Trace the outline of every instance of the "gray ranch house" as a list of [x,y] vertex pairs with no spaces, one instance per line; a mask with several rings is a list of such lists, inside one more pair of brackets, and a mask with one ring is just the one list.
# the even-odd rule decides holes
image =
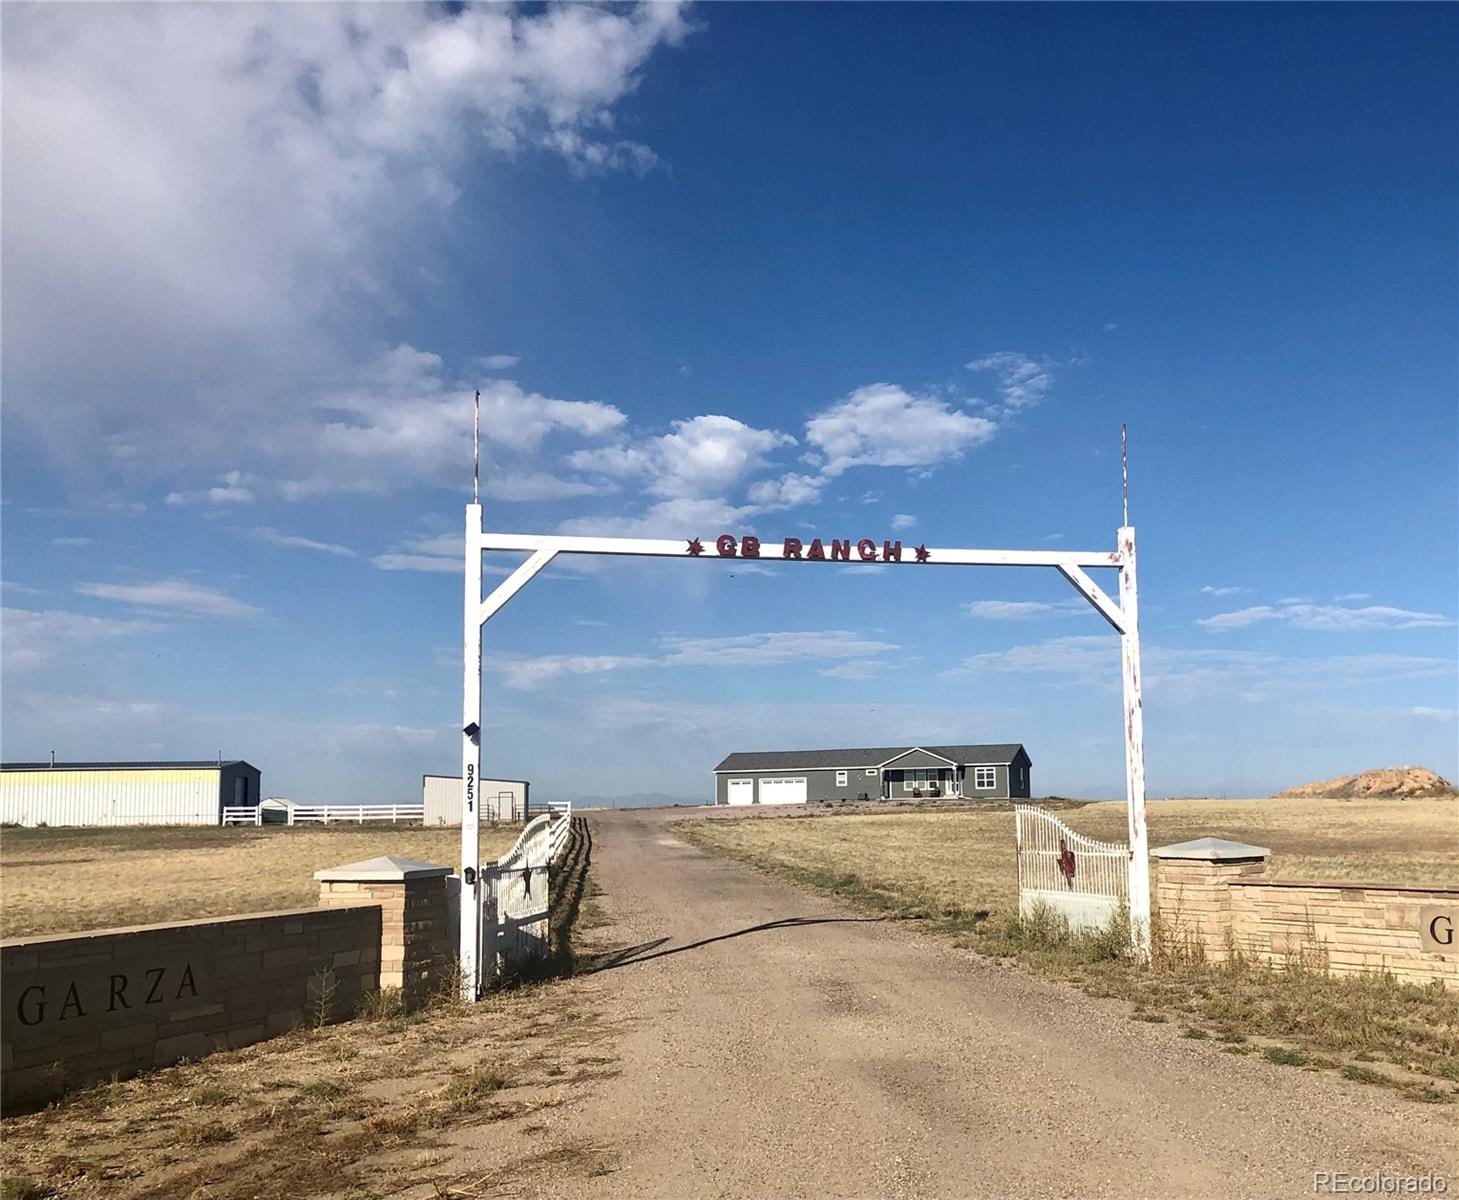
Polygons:
[[1029,798],[1031,760],[1021,744],[914,746],[730,753],[715,769],[715,805],[791,804],[869,799],[958,798],[988,799]]

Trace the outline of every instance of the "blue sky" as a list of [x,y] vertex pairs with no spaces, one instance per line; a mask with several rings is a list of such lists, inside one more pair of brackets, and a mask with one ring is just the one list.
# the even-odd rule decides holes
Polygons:
[[[454,772],[458,758],[461,510],[469,489],[470,391],[482,387],[487,524],[502,531],[901,538],[909,544],[1111,549],[1119,520],[1118,427],[1131,426],[1132,520],[1139,530],[1151,793],[1252,794],[1326,775],[1411,761],[1459,775],[1456,747],[1456,261],[1459,12],[1438,6],[740,6],[450,10],[401,6],[4,7],[3,735],[6,758],[246,757],[264,769],[266,791],[316,803],[410,798],[422,772]],[[1117,638],[1053,571],[801,568],[639,561],[555,564],[487,628],[484,771],[533,779],[545,794],[708,793],[710,768],[729,750],[901,742],[1024,741],[1038,791],[1103,797],[1122,793]]]

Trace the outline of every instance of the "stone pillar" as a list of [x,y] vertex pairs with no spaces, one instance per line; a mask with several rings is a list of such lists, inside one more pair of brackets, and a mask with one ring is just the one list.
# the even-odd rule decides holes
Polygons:
[[1211,837],[1206,837],[1155,849],[1152,853],[1157,862],[1156,904],[1162,924],[1202,948],[1208,961],[1225,962],[1234,934],[1230,882],[1264,874],[1270,849]]
[[454,948],[451,942],[447,884],[453,868],[407,859],[385,856],[315,872],[320,885],[319,906],[326,907],[374,903],[381,907],[381,943],[379,961],[379,988],[399,988],[407,1008],[417,1007],[445,979],[454,961]]

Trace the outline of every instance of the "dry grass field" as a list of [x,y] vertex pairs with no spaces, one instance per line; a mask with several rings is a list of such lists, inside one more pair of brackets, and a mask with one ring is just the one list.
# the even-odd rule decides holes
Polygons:
[[[148,827],[93,829],[7,829],[0,836],[0,936],[14,937],[305,907],[317,903],[316,870],[388,854],[452,866],[459,858],[459,829],[395,825],[333,825],[301,827]],[[516,825],[482,827],[482,859],[494,858],[508,849],[520,830]]]
[[[1010,913],[1017,908],[1012,810],[839,815],[813,809],[797,810],[790,818],[713,820],[681,823],[675,830],[694,843],[807,879],[828,874],[855,876],[862,886],[930,916],[967,912]],[[1341,879],[1459,886],[1459,801],[1451,799],[1395,800],[1159,800],[1147,805],[1152,848],[1209,835],[1265,846],[1273,851],[1268,877],[1288,879]],[[1079,832],[1102,840],[1125,841],[1124,804],[1099,803],[1062,810],[1060,816]]]
[[[1276,1061],[1340,1068],[1351,1077],[1398,1085],[1421,1099],[1452,1100],[1459,1088],[1459,1007],[1451,993],[1381,980],[1337,979],[1318,973],[1274,972],[1254,964],[1235,971],[1177,957],[1139,971],[1123,955],[1127,938],[1069,939],[1018,921],[1011,810],[822,815],[812,808],[786,817],[684,821],[672,827],[684,839],[875,910],[923,921],[969,948],[1075,981],[1092,992],[1134,1000],[1137,1019],[1188,1021],[1188,1037],[1221,1037],[1235,1054],[1261,1049]],[[1453,799],[1393,800],[1274,799],[1258,801],[1165,800],[1148,805],[1152,848],[1210,834],[1271,848],[1268,872],[1272,878],[1459,885],[1459,802]],[[1063,809],[1059,815],[1081,833],[1105,840],[1124,840],[1124,805],[1094,804]],[[1379,1071],[1362,1064],[1381,1061],[1393,1070]],[[1261,1048],[1252,1039],[1277,1039]]]

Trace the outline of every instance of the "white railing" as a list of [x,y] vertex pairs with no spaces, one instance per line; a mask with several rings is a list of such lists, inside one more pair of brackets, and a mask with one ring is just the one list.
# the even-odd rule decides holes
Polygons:
[[[296,805],[280,811],[287,825],[381,822],[393,823],[424,820],[424,806],[420,804],[404,805],[334,805],[306,806]],[[246,824],[257,825],[265,823],[263,810],[250,807],[224,807],[222,825],[235,825]]]
[[549,803],[549,811],[528,822],[513,847],[494,864],[482,870],[483,954],[479,960],[488,972],[528,959],[545,956],[549,944],[550,870],[567,845],[572,820],[571,803]]
[[221,824],[225,826],[232,825],[256,825],[261,823],[259,809],[254,806],[225,806],[222,811],[222,817]]
[[362,823],[368,821],[424,821],[424,806],[420,804],[406,805],[361,805],[351,806],[331,805],[307,807],[296,806],[289,810],[289,824],[310,823]]
[[1016,856],[1020,911],[1024,917],[1041,904],[1064,914],[1073,930],[1103,925],[1116,910],[1127,901],[1130,851],[1127,844],[1097,841],[1075,831],[1053,813],[1030,804],[1015,804]]

